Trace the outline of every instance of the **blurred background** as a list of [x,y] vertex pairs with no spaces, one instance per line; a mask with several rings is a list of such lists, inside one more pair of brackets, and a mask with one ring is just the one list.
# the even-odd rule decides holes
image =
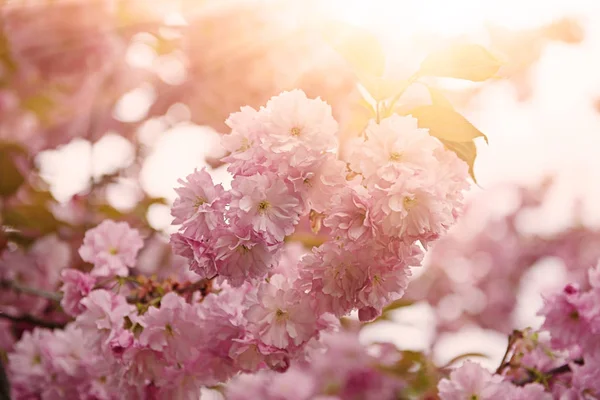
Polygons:
[[[243,105],[258,107],[280,91],[298,87],[329,102],[341,126],[341,140],[356,135],[361,123],[359,80],[341,56],[322,38],[323,27],[334,20],[353,25],[377,37],[386,55],[385,78],[406,81],[429,52],[456,43],[480,43],[504,63],[496,78],[481,83],[436,77],[435,82],[455,108],[488,137],[490,143],[478,139],[474,170],[478,181],[469,197],[475,198],[476,210],[457,230],[484,229],[488,221],[505,217],[515,210],[515,187],[526,187],[544,194],[534,211],[520,216],[519,230],[529,235],[554,235],[583,225],[593,239],[600,222],[600,96],[600,3],[596,0],[518,0],[492,1],[470,0],[339,0],[317,1],[159,0],[87,1],[59,0],[3,1],[0,82],[0,141],[18,141],[32,154],[33,166],[19,165],[23,174],[39,168],[33,185],[48,190],[57,202],[53,212],[75,218],[82,198],[100,192],[107,217],[129,213],[144,203],[143,216],[151,228],[166,234],[172,231],[169,209],[177,182],[196,168],[209,165],[214,178],[228,187],[230,176],[216,161],[223,153],[219,146],[220,135],[228,132],[224,120]],[[506,346],[506,328],[473,318],[462,320],[464,301],[436,299],[437,308],[425,304],[427,290],[417,284],[411,293],[416,303],[393,311],[389,320],[370,325],[362,333],[365,341],[388,340],[405,349],[434,349],[436,359],[442,364],[458,354],[478,351],[490,357],[481,361],[492,368],[498,365]],[[500,296],[516,298],[507,311],[509,326],[538,326],[535,314],[541,303],[540,293],[563,283],[569,275],[564,256],[528,258],[526,277],[513,282],[510,295],[500,289]],[[432,102],[427,87],[416,82],[407,89],[399,103],[408,108]],[[475,316],[489,304],[492,291],[480,291],[467,300],[481,309],[468,312]],[[414,274],[416,282],[437,266],[432,260]],[[440,311],[448,321],[462,321],[433,330]],[[539,190],[540,183],[551,176],[552,184]],[[57,37],[44,34],[53,28]],[[489,240],[502,241],[502,233]],[[482,263],[469,259],[476,268]]]

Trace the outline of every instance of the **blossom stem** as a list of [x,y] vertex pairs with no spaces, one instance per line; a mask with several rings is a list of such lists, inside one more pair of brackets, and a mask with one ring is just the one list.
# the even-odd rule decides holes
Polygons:
[[204,291],[209,288],[209,286],[214,277],[207,279],[203,279],[195,282],[190,285],[180,288],[175,290],[175,292],[179,294],[188,293],[192,293],[198,290],[202,292],[203,296],[204,295]]
[[496,369],[496,374],[501,374],[505,368],[511,364],[507,361],[510,353],[514,345],[516,340],[522,338],[523,336],[522,332],[518,331],[519,330],[515,330],[509,335],[507,347],[501,362],[497,370]]
[[0,288],[7,289],[11,289],[16,292],[27,294],[48,299],[59,303],[62,298],[62,294],[57,292],[52,292],[40,289],[30,287],[22,285],[16,281],[6,280],[0,280]]
[[[560,366],[552,369],[542,374],[547,378],[550,378],[561,374],[571,372],[571,368],[569,364],[564,364]],[[536,376],[530,373],[528,377],[515,382],[513,383],[518,386],[523,386],[527,384],[535,382]],[[572,363],[579,365],[583,365],[584,363],[583,359],[579,358],[572,361]]]

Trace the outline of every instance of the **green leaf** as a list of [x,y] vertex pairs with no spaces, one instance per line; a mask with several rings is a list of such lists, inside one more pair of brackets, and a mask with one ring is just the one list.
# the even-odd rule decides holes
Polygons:
[[364,29],[345,23],[337,21],[329,21],[322,31],[323,36],[328,43],[352,66],[355,72],[359,75],[382,76],[385,68],[385,56],[380,43],[376,36]]
[[475,183],[477,182],[474,172],[474,164],[477,154],[477,149],[475,144],[473,141],[465,142],[457,142],[447,141],[440,139],[447,149],[456,153],[459,158],[466,162],[469,167],[469,173]]
[[359,81],[363,86],[376,101],[386,100],[393,97],[398,93],[405,91],[411,82],[407,80],[396,80],[388,79],[377,76],[363,74],[359,74]]
[[19,170],[15,162],[15,157],[18,156],[21,151],[17,150],[12,146],[0,145],[0,196],[9,196],[15,193],[26,180]]
[[487,137],[474,126],[459,113],[449,108],[436,105],[419,106],[408,113],[418,119],[419,128],[428,128],[431,135],[444,140],[458,142],[467,142],[477,137],[484,137],[487,144]]
[[422,63],[419,71],[421,75],[430,76],[447,77],[477,81],[484,81],[494,76],[502,66],[501,62],[482,46],[474,44],[461,44],[459,45],[454,45],[446,49],[434,52],[428,55]]
[[430,94],[431,100],[433,105],[446,108],[453,109],[453,107],[451,103],[446,97],[441,90],[438,89],[430,86],[428,86],[428,90]]

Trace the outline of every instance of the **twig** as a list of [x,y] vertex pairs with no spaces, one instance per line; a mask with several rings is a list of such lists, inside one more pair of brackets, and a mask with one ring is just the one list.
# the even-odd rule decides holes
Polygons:
[[4,368],[4,364],[0,359],[0,400],[10,400],[10,384],[6,373]]
[[523,336],[522,331],[515,330],[509,335],[507,347],[501,362],[497,370],[496,369],[496,374],[501,374],[505,368],[511,364],[507,360],[510,353],[514,346],[517,339],[521,339]]
[[[565,364],[558,367],[552,369],[542,374],[547,378],[551,377],[565,373],[571,372],[571,368],[569,364]],[[514,382],[515,385],[520,386],[535,382],[536,378],[533,374],[529,374],[527,378]],[[583,359],[576,359],[571,362],[578,365],[583,365],[584,363]]]
[[21,323],[26,323],[50,329],[61,328],[65,327],[66,323],[61,323],[43,320],[37,318],[30,315],[14,316],[2,313],[0,313],[0,318],[8,319],[14,322]]
[[56,302],[60,302],[62,298],[61,294],[57,292],[52,292],[40,289],[30,287],[22,285],[16,281],[6,280],[0,280],[0,288],[7,289],[11,289],[17,292],[31,295],[48,299]]
[[204,292],[209,286],[214,278],[215,277],[208,279],[204,279],[197,281],[190,285],[180,288],[176,289],[175,292],[179,294],[190,293],[200,290],[202,292]]

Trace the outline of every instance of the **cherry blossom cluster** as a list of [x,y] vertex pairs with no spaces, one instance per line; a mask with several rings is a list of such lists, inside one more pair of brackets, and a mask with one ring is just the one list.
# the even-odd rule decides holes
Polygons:
[[438,385],[441,399],[475,398],[498,399],[594,399],[600,397],[600,325],[600,265],[588,270],[587,290],[582,290],[577,284],[569,284],[561,291],[545,298],[543,307],[538,314],[545,317],[541,332],[524,331],[519,333],[519,337],[515,340],[511,358],[499,368],[496,374],[492,374],[475,363],[468,362],[451,373],[449,379],[442,380]]
[[[170,237],[174,252],[185,259],[198,281],[188,286],[168,279],[160,285],[134,275],[144,270],[138,256],[145,244],[140,232],[126,223],[107,220],[86,233],[78,254],[91,268],[62,269],[62,310],[73,318],[62,332],[37,329],[23,336],[9,355],[9,368],[15,398],[51,397],[55,392],[78,398],[175,398],[198,395],[202,387],[216,385],[241,372],[251,373],[266,369],[281,372],[308,359],[323,334],[338,329],[338,318],[356,309],[361,320],[374,320],[386,304],[402,296],[407,285],[411,266],[420,265],[422,250],[452,225],[462,206],[462,191],[468,187],[467,166],[418,125],[414,117],[397,115],[369,125],[364,137],[356,141],[348,162],[336,158],[338,126],[328,105],[319,99],[310,99],[299,89],[276,96],[258,111],[247,106],[227,120],[232,132],[222,138],[233,179],[230,190],[214,183],[206,170],[196,170],[181,182],[171,211],[179,231]],[[329,240],[308,252],[298,243],[285,241],[297,230],[300,220],[322,228]],[[63,343],[78,343],[79,354],[65,352]]]
[[226,387],[226,398],[232,400],[258,399],[273,400],[283,399],[296,400],[325,400],[362,398],[367,399],[395,399],[406,386],[406,382],[382,370],[386,367],[392,367],[401,357],[394,345],[386,344],[366,347],[360,342],[355,331],[324,335],[322,341],[323,347],[312,350],[309,360],[294,365],[284,374],[278,374],[272,371],[262,371],[253,375],[241,375],[231,380]]
[[474,399],[499,400],[503,399],[508,400],[550,400],[553,398],[551,394],[547,392],[542,384],[538,383],[530,383],[523,386],[518,386],[508,381],[505,381],[501,375],[494,375],[476,363],[467,361],[459,368],[451,372],[449,379],[445,379],[441,380],[438,386],[440,399],[445,400]]
[[[180,196],[173,207],[174,222],[181,224],[181,231],[173,236],[175,251],[189,258],[193,269],[203,278],[215,276],[237,287],[245,281],[264,278],[274,267],[284,238],[293,233],[298,220],[307,216],[328,229],[331,240],[304,257],[295,272],[287,271],[285,279],[293,287],[310,297],[304,304],[313,303],[317,314],[329,312],[341,317],[353,309],[359,309],[366,320],[374,318],[385,304],[401,296],[407,284],[410,265],[419,265],[422,253],[418,242],[425,246],[451,226],[462,204],[462,191],[468,187],[466,165],[418,126],[414,118],[395,115],[378,123],[373,121],[366,131],[366,138],[356,141],[348,165],[335,156],[337,125],[328,106],[321,101],[309,99],[297,90],[274,97],[260,111],[247,107],[227,120],[233,132],[223,138],[223,145],[231,154],[225,158],[233,175],[232,189],[226,192],[220,185],[214,185],[205,171],[196,171],[177,189]],[[261,286],[279,285],[280,278]]]
[[[546,217],[546,206],[550,201],[551,182],[547,181],[535,187],[522,187],[513,185],[499,186],[475,195],[466,208],[458,223],[430,249],[424,273],[411,284],[406,295],[414,301],[425,300],[434,307],[437,317],[437,328],[440,332],[448,330],[458,330],[467,325],[474,323],[486,329],[492,329],[508,334],[514,327],[513,313],[517,304],[518,290],[526,273],[538,262],[551,258],[560,261],[564,266],[569,280],[584,285],[586,281],[586,272],[600,258],[600,230],[576,223],[552,233],[537,233],[524,228],[523,219],[533,213]],[[509,205],[510,209],[494,210],[493,206],[499,204]]]
[[[142,240],[138,232],[125,224],[108,220],[88,232],[78,253],[93,266],[88,274],[74,269],[62,269],[63,293],[61,304],[64,311],[76,318],[62,330],[37,329],[25,333],[9,355],[9,370],[14,398],[83,398],[106,399],[131,398],[197,398],[202,387],[215,385],[226,380],[239,371],[249,371],[268,366],[274,369],[286,369],[289,361],[283,355],[273,352],[259,360],[255,355],[256,350],[246,343],[247,322],[242,313],[242,302],[250,289],[249,285],[234,289],[224,284],[213,289],[218,295],[205,296],[210,285],[202,285],[206,290],[184,294],[185,287],[180,292],[173,290],[165,293],[161,287],[157,296],[142,295],[143,290],[137,288],[141,281],[129,280],[130,269],[135,265]],[[137,282],[132,286],[126,283]]]

